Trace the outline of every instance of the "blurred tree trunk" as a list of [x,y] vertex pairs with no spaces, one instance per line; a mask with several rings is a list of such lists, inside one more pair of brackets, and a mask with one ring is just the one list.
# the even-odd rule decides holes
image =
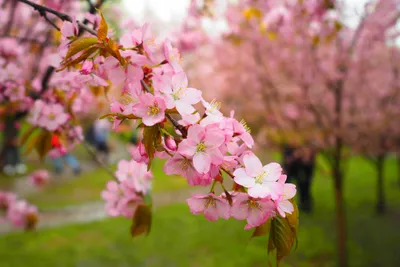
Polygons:
[[398,179],[398,185],[400,188],[400,152],[397,156],[397,165]]
[[386,209],[386,205],[384,187],[384,164],[386,156],[387,155],[383,154],[378,156],[375,163],[376,163],[377,179],[377,199],[376,212],[381,215],[385,213]]
[[18,121],[15,116],[6,116],[4,121],[4,125],[2,145],[0,155],[0,166],[2,170],[5,165],[12,163],[13,165],[21,162],[20,159],[18,142],[19,128],[15,126]]
[[346,242],[347,238],[346,223],[345,202],[344,198],[343,179],[344,178],[341,161],[342,161],[342,143],[340,138],[337,139],[336,145],[333,166],[333,175],[335,195],[336,213],[336,227],[337,235],[338,257],[338,265],[341,267],[347,267],[347,247]]

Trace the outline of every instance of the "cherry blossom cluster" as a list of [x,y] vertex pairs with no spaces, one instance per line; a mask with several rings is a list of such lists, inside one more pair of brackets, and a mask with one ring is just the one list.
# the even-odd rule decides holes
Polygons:
[[111,216],[123,216],[128,218],[132,218],[138,206],[143,203],[143,197],[150,191],[151,187],[152,173],[147,170],[147,164],[143,163],[139,163],[133,160],[128,161],[126,160],[121,160],[118,164],[118,169],[116,172],[117,181],[109,181],[107,184],[107,188],[102,193],[102,197],[106,202],[106,211]]
[[30,174],[29,179],[30,183],[35,186],[40,187],[48,183],[50,179],[50,175],[48,171],[44,169],[39,169]]
[[37,207],[30,204],[24,200],[19,200],[16,195],[10,192],[0,191],[0,220],[5,221],[7,220],[12,223],[15,227],[19,228],[23,228],[27,230],[33,229],[36,225],[38,220],[38,212]]
[[[121,161],[116,172],[117,181],[110,181],[102,195],[106,202],[106,209],[111,216],[121,216],[131,217],[138,205],[142,204],[150,186],[146,165],[150,166],[154,156],[167,159],[164,168],[165,174],[177,174],[187,179],[190,185],[211,186],[209,194],[193,196],[187,200],[193,214],[203,213],[208,220],[215,220],[219,217],[226,219],[232,217],[241,220],[247,219],[247,229],[261,225],[268,219],[279,214],[283,217],[295,210],[290,200],[294,197],[296,190],[293,184],[285,184],[286,178],[279,163],[270,163],[263,167],[260,161],[250,149],[255,145],[246,122],[235,120],[233,111],[227,118],[220,111],[220,103],[214,100],[210,102],[203,99],[201,91],[189,86],[188,79],[181,65],[180,53],[168,39],[159,42],[151,35],[149,23],[122,36],[117,46],[105,34],[106,25],[102,20],[98,34],[99,38],[109,55],[102,53],[89,53],[91,39],[85,39],[89,46],[86,51],[88,55],[84,58],[79,73],[84,76],[98,77],[111,82],[114,87],[121,88],[124,101],[113,100],[110,107],[111,113],[104,116],[112,120],[116,129],[122,121],[129,119],[136,121],[143,137],[136,149],[132,153],[133,159],[129,161]],[[62,54],[64,67],[83,55],[79,53],[75,56],[65,56],[74,52],[75,47],[70,45],[67,54]],[[232,179],[234,185],[231,191],[226,190],[224,179]],[[219,196],[215,195],[215,188],[218,183],[225,192]]]

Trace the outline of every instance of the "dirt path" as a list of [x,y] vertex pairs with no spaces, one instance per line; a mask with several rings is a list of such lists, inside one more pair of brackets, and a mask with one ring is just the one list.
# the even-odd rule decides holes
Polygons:
[[[19,198],[25,198],[30,195],[38,192],[38,188],[29,183],[29,179],[27,175],[19,177],[9,179],[13,180],[1,187],[1,191],[2,190],[10,191],[18,195]],[[126,149],[126,144],[119,142],[113,142],[114,149],[110,154],[109,165],[113,164],[124,158],[130,158]],[[93,171],[100,168],[99,164],[87,157],[86,159],[79,159],[81,167],[81,173],[85,173]],[[70,168],[66,168],[62,175],[51,174],[54,180],[61,183],[67,180],[73,179],[75,176]],[[37,161],[34,161],[33,164],[41,164]]]
[[[93,202],[80,205],[67,207],[57,210],[44,212],[39,215],[39,220],[38,229],[55,227],[70,224],[89,222],[101,220],[109,216],[104,211],[104,202]],[[183,203],[192,193],[203,193],[208,189],[202,188],[195,188],[191,189],[187,189],[168,192],[153,194],[153,207],[156,208],[176,203]],[[0,224],[0,234],[3,234],[17,230],[7,223]]]

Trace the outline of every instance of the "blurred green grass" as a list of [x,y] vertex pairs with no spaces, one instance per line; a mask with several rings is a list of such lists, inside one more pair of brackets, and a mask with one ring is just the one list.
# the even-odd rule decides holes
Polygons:
[[[54,181],[50,184],[27,198],[32,203],[38,206],[42,210],[58,208],[71,205],[78,205],[86,202],[101,201],[101,193],[105,188],[107,182],[113,179],[105,170],[99,167],[98,169],[83,173],[77,177],[71,177],[71,179],[64,179],[60,182]],[[153,192],[171,191],[181,189],[187,187],[187,183],[185,179],[177,176],[166,176],[162,170],[164,162],[165,161],[157,159],[153,163],[152,170],[154,178],[153,185]],[[115,170],[116,166],[112,166],[112,170]],[[56,180],[57,176],[52,179]]]
[[[25,266],[129,266],[191,266],[195,267],[228,266],[269,266],[266,253],[267,239],[263,237],[249,241],[251,232],[243,230],[244,223],[232,220],[227,221],[221,220],[215,223],[206,221],[203,217],[191,215],[186,204],[176,204],[158,208],[154,213],[154,224],[149,236],[132,239],[129,235],[129,220],[119,218],[84,224],[66,226],[29,233],[12,233],[0,238],[0,266],[14,267]],[[390,158],[386,164],[385,188],[387,193],[388,213],[381,217],[374,214],[376,181],[373,168],[361,158],[355,157],[350,161],[345,186],[347,206],[350,261],[349,266],[398,266],[400,259],[400,232],[397,227],[400,220],[400,189],[397,183],[395,160]],[[325,172],[318,171],[313,186],[315,202],[315,210],[313,214],[300,214],[299,244],[297,250],[284,260],[282,266],[335,266],[335,224],[332,182]]]

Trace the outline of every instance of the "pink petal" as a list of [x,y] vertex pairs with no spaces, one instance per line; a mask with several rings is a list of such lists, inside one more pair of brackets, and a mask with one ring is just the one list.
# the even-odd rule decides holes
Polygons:
[[254,155],[245,155],[243,158],[244,164],[246,168],[246,173],[247,171],[248,175],[254,177],[258,175],[262,172],[262,165],[259,159]]
[[293,184],[287,183],[289,184],[284,184],[283,190],[284,198],[285,199],[290,199],[294,197],[296,193],[296,186]]
[[282,200],[278,205],[278,211],[282,217],[285,217],[287,212],[288,213],[291,214],[294,210],[293,204],[290,201],[286,200]]
[[172,87],[175,89],[186,89],[188,85],[188,82],[186,74],[184,72],[180,72],[172,76]]
[[185,92],[185,96],[184,96],[181,98],[182,100],[183,101],[190,104],[195,104],[201,101],[202,97],[202,92],[199,90],[192,88],[187,88]]
[[196,152],[196,145],[193,145],[188,142],[188,140],[184,140],[179,144],[178,148],[178,152],[183,155],[186,156],[190,157],[194,155]]
[[267,187],[261,185],[256,183],[254,186],[248,189],[248,193],[251,197],[258,198],[264,198],[268,196],[269,195],[269,191]]
[[267,174],[264,179],[264,180],[273,182],[277,181],[280,177],[282,173],[282,167],[277,163],[270,163],[263,167],[263,169]]
[[180,114],[184,115],[193,113],[195,111],[194,107],[187,103],[179,100],[175,102],[175,104],[176,108]]
[[189,198],[186,200],[189,206],[190,210],[193,214],[199,214],[204,212],[205,206],[205,198],[203,198],[199,196],[191,196],[193,197]]
[[208,146],[214,147],[214,148],[218,147],[224,143],[225,139],[225,138],[224,134],[220,131],[212,131],[208,130],[205,136],[204,143]]
[[234,176],[234,181],[238,184],[243,186],[247,188],[252,187],[255,185],[255,179],[251,177],[248,176],[244,168],[238,168],[240,169],[236,169],[233,174],[235,177]]
[[243,220],[247,218],[249,214],[249,210],[248,205],[246,202],[248,199],[248,195],[243,193],[240,194],[234,197],[234,202],[232,207],[231,208],[231,216],[236,219],[239,220]]
[[283,185],[277,182],[267,182],[262,184],[262,187],[265,188],[266,192],[268,192],[268,195],[270,195],[271,199],[276,200],[283,194]]
[[217,207],[214,207],[211,205],[204,210],[204,214],[205,218],[211,221],[217,221],[219,217],[219,213]]
[[148,107],[147,107],[141,103],[139,103],[135,105],[132,108],[132,112],[135,116],[140,117],[142,118],[148,114]]
[[188,139],[192,142],[197,144],[201,142],[204,139],[205,135],[205,131],[203,127],[197,124],[192,126],[188,129],[188,135],[187,139]]
[[112,82],[114,86],[117,86],[123,84],[126,78],[126,75],[124,70],[122,67],[118,66],[113,68],[108,71],[108,79]]
[[193,164],[195,169],[200,173],[206,173],[210,171],[211,160],[209,156],[210,155],[208,155],[204,153],[195,153],[195,155],[193,157]]
[[219,216],[224,219],[226,220],[230,218],[230,210],[231,208],[227,200],[225,199],[221,199],[216,201],[218,202],[216,203]]

